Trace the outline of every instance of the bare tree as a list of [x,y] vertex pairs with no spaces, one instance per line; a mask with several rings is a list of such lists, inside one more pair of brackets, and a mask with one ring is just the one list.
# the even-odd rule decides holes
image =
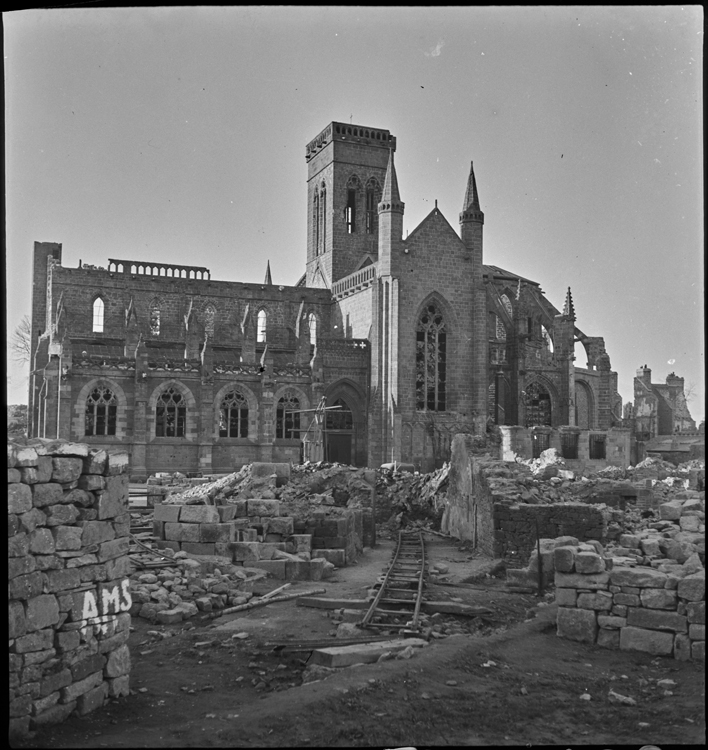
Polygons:
[[22,365],[29,363],[31,354],[31,324],[29,316],[25,314],[14,332],[11,341],[11,346],[12,358],[17,364]]

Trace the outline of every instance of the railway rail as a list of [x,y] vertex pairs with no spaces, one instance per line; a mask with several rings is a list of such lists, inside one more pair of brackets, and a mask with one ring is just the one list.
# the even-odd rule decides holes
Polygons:
[[388,631],[397,630],[402,633],[417,633],[420,629],[419,619],[426,573],[425,546],[422,533],[418,532],[409,533],[399,532],[398,542],[390,563],[384,575],[380,579],[378,591],[368,610],[358,625],[363,628]]

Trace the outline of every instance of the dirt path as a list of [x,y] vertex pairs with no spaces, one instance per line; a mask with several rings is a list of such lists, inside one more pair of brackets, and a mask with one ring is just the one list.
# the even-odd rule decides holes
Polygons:
[[[535,597],[506,593],[498,580],[486,579],[474,585],[446,586],[430,582],[427,598],[451,598],[487,607],[494,613],[487,622],[438,618],[439,630],[459,634],[436,640],[410,658],[345,669],[319,682],[302,684],[303,654],[281,655],[262,645],[270,640],[326,638],[337,628],[329,613],[284,602],[245,613],[163,628],[135,617],[130,642],[132,661],[131,686],[134,693],[83,718],[73,717],[61,726],[45,729],[18,747],[57,748],[339,746],[586,744],[701,744],[705,741],[703,669],[698,665],[586,647],[556,638],[553,606],[540,606],[534,619],[524,620],[537,602]],[[362,598],[390,557],[393,542],[384,540],[375,550],[367,550],[359,564],[339,571],[336,580],[323,583],[328,596]],[[459,550],[452,542],[438,538],[429,543],[430,561],[449,565],[448,584],[474,575],[487,561]],[[609,702],[610,688],[637,701],[633,706]],[[306,590],[320,584],[296,583],[289,590]],[[259,592],[275,589],[282,582],[268,581]],[[669,678],[675,685],[656,684]]]

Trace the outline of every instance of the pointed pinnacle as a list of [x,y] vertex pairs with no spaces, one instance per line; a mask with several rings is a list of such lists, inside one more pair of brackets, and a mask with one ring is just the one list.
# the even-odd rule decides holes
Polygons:
[[264,283],[266,285],[272,285],[272,280],[270,267],[269,260],[267,262],[267,266]]
[[480,207],[478,194],[473,166],[473,162],[471,162],[470,171],[468,182],[463,204],[463,212],[472,209],[479,211]]
[[381,202],[396,203],[401,203],[395,167],[394,163],[393,150],[389,149],[389,157],[381,199]]
[[563,315],[569,317],[573,320],[575,320],[576,316],[570,287],[568,287],[565,303],[563,310]]

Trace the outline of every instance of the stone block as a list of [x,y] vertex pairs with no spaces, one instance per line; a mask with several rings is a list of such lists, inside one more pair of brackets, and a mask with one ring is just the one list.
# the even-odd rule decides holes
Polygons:
[[105,479],[103,476],[96,474],[82,474],[78,480],[78,488],[87,492],[100,491],[105,490],[106,484]]
[[99,685],[103,682],[103,671],[98,671],[61,689],[61,701],[64,703],[75,700],[80,696],[88,692]]
[[696,661],[705,661],[705,641],[696,641],[691,644],[691,658]]
[[89,675],[99,671],[103,669],[106,663],[106,656],[96,653],[87,656],[74,663],[69,667],[72,675],[72,681],[78,681],[83,679]]
[[115,678],[120,676],[129,674],[131,665],[129,648],[126,644],[111,652],[108,656],[105,668],[105,675],[109,678]]
[[705,599],[705,571],[689,575],[682,579],[678,585],[678,597],[691,601],[700,601]]
[[225,505],[221,506],[217,506],[217,510],[219,514],[220,521],[223,523],[226,523],[235,519],[237,509],[235,505]]
[[302,560],[298,561],[290,560],[285,560],[285,576],[287,581],[310,580],[310,562]]
[[107,476],[125,475],[127,479],[130,466],[129,461],[130,458],[128,453],[124,451],[108,451],[107,461],[104,473]]
[[50,529],[44,528],[38,528],[29,535],[29,550],[32,554],[41,555],[48,555],[55,552],[55,539]]
[[104,473],[107,461],[107,452],[102,449],[90,449],[88,456],[83,459],[83,474],[99,475]]
[[45,593],[55,593],[67,591],[77,588],[81,583],[79,571],[75,569],[68,569],[50,570],[45,573],[46,578]]
[[9,581],[8,591],[10,599],[20,600],[25,601],[42,593],[44,585],[44,573],[37,571],[15,577]]
[[86,547],[96,544],[100,544],[104,542],[113,540],[115,537],[114,525],[109,521],[97,521],[87,521],[83,522],[82,527],[81,541],[83,546]]
[[687,619],[688,623],[705,624],[705,612],[706,604],[704,600],[700,602],[689,602],[686,609]]
[[51,594],[41,594],[28,600],[26,604],[26,628],[28,632],[39,630],[52,626],[60,621],[60,616],[58,604],[56,597]]
[[670,632],[660,632],[656,630],[645,629],[641,627],[628,626],[620,629],[620,650],[637,651],[649,653],[655,655],[672,655],[674,644],[674,634]]
[[107,698],[108,690],[107,684],[103,683],[77,698],[76,706],[76,713],[81,716],[90,713],[98,708],[102,707]]
[[282,486],[290,481],[290,476],[291,468],[289,463],[253,462],[251,465],[251,473],[254,478],[267,478],[275,476],[276,486]]
[[346,567],[346,551],[343,549],[317,549],[317,557],[323,558],[337,567]]
[[688,634],[691,641],[697,640],[700,641],[705,641],[705,624],[690,624]]
[[30,555],[19,557],[8,558],[8,581],[18,576],[28,574],[34,572],[36,569],[36,562],[34,557]]
[[19,557],[26,556],[29,552],[29,538],[27,534],[23,532],[20,532],[8,538],[8,557]]
[[555,583],[556,587],[569,588],[598,590],[607,589],[610,579],[610,574],[607,570],[602,572],[592,574],[562,573],[556,572],[555,577]]
[[33,532],[37,527],[46,526],[47,514],[37,508],[32,508],[32,509],[20,515],[19,517],[13,516],[15,518],[19,518],[20,528],[28,533]]
[[12,484],[8,486],[8,513],[22,514],[31,510],[33,506],[33,493],[31,488],[25,484]]
[[[27,446],[14,446],[14,462],[11,468],[15,467],[18,468],[30,466],[37,466],[38,462],[38,454],[34,447]],[[8,459],[10,462],[9,453],[9,446],[8,449]]]
[[170,541],[187,542],[199,542],[200,537],[199,528],[199,524],[175,523],[165,522],[164,529],[165,539]]
[[355,664],[376,662],[385,653],[397,653],[409,647],[418,648],[429,645],[425,640],[417,638],[402,638],[372,643],[368,643],[345,646],[336,646],[313,650],[308,664],[317,664],[329,667],[345,667]]
[[97,505],[98,513],[98,520],[104,520],[124,514],[128,509],[129,496],[128,487],[128,476],[125,474],[114,476],[107,476],[105,490],[101,493],[95,493],[100,496]]
[[621,617],[610,615],[598,615],[598,627],[611,630],[616,630],[626,626],[627,622],[625,617]]
[[123,675],[123,676],[107,680],[108,692],[109,698],[127,697],[130,693],[129,684],[129,675]]
[[613,604],[613,595],[609,592],[600,590],[593,593],[579,593],[577,598],[576,605],[578,608],[585,609],[603,611],[610,611]]
[[260,545],[256,542],[234,542],[229,544],[229,547],[233,554],[233,560],[236,562],[241,562],[248,563],[258,561],[260,558]]
[[92,493],[78,488],[67,492],[64,494],[62,502],[69,503],[88,509],[82,512],[87,513],[95,514],[94,518],[98,518],[98,511],[93,508],[88,508],[95,503],[96,496]]
[[248,562],[248,566],[258,569],[266,571],[271,577],[282,580],[285,580],[286,576],[286,560],[260,560],[258,561]]
[[576,573],[590,574],[603,572],[605,569],[605,562],[601,556],[594,552],[578,552],[575,556],[575,569]]
[[104,562],[124,555],[128,555],[129,551],[129,540],[127,536],[113,540],[104,542],[99,545],[98,553],[97,554],[99,562]]
[[8,472],[8,484],[14,483],[18,483],[22,481],[22,477],[21,470],[12,468],[11,468],[7,470]]
[[214,556],[216,553],[215,543],[197,542],[182,542],[181,545],[182,551],[192,555],[205,555]]
[[626,586],[637,588],[663,588],[667,578],[667,574],[649,567],[638,567],[634,568],[618,566],[613,568],[609,574],[611,583],[615,585]]
[[678,500],[677,500],[661,504],[659,507],[659,515],[661,520],[679,521],[681,515],[682,501]]
[[63,501],[63,489],[59,483],[48,483],[46,484],[37,484],[32,486],[32,490],[33,506],[41,508],[55,505]]
[[687,633],[688,628],[686,617],[673,612],[640,608],[632,608],[628,610],[627,620],[629,625],[644,629],[668,631]]
[[71,684],[72,680],[71,673],[69,668],[64,668],[57,672],[44,675],[40,688],[40,696],[45,697]]
[[701,519],[696,516],[683,515],[680,519],[679,525],[682,531],[698,532],[700,528],[701,524]]
[[676,610],[677,602],[677,592],[664,588],[660,589],[652,588],[646,588],[641,590],[640,596],[642,606],[651,609]]
[[557,634],[561,637],[576,641],[590,643],[594,643],[597,635],[597,620],[595,612],[591,610],[573,608],[559,607],[557,613]]
[[156,613],[156,620],[160,623],[166,625],[180,623],[183,619],[183,611],[176,609],[165,609]]
[[309,580],[315,581],[319,581],[323,579],[326,566],[328,562],[325,558],[321,557],[310,559],[309,564]]
[[11,639],[23,636],[27,630],[24,605],[18,601],[9,601],[8,606],[9,615],[8,622],[9,626],[8,637]]
[[180,519],[180,523],[200,524],[204,523],[211,524],[217,524],[221,522],[218,510],[216,506],[196,505],[185,505],[181,506]]
[[79,510],[72,504],[58,504],[60,505],[48,506],[44,510],[46,517],[46,525],[50,527],[64,525],[71,525],[75,523],[79,515]]
[[689,637],[684,634],[676,634],[674,638],[674,658],[681,661],[688,661],[691,657],[691,643]]
[[661,557],[661,551],[658,539],[642,539],[640,543],[643,554],[650,557]]
[[81,540],[82,528],[73,526],[54,526],[51,530],[54,537],[55,551],[71,551],[81,549]]
[[272,560],[276,551],[283,551],[285,547],[285,543],[271,543],[266,542],[260,543],[259,550],[259,555],[261,560]]
[[620,649],[620,631],[616,629],[599,628],[597,635],[597,644],[599,647],[616,650]]
[[291,536],[294,532],[294,519],[291,517],[284,517],[276,517],[268,518],[264,525],[264,527],[267,533],[278,534],[285,536]]
[[566,573],[570,573],[574,572],[574,568],[575,548],[570,546],[560,546],[555,548],[553,552],[554,564],[554,568],[556,572]]
[[75,457],[54,457],[52,460],[52,469],[51,481],[63,484],[73,482],[79,479],[82,473],[83,467],[83,459]]
[[154,520],[163,522],[178,523],[180,512],[183,506],[177,505],[173,505],[161,503],[154,506],[154,511],[153,516]]
[[205,542],[226,543],[235,541],[235,529],[231,523],[219,523],[215,524],[200,524],[200,541]]
[[248,517],[275,517],[279,515],[279,501],[274,499],[247,499],[247,513]]

